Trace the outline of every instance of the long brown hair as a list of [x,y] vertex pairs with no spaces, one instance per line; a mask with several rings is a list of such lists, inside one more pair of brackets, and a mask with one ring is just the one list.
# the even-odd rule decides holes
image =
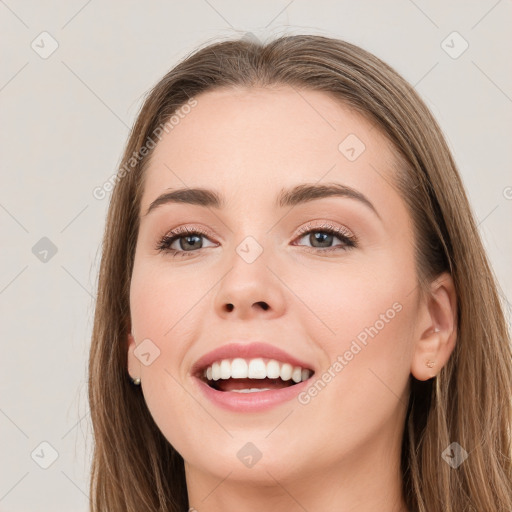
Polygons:
[[[396,157],[395,181],[414,221],[419,289],[444,270],[452,274],[457,294],[457,343],[450,359],[435,379],[422,382],[410,377],[411,387],[402,447],[403,496],[411,512],[510,512],[512,508],[512,360],[510,339],[498,293],[498,286],[486,256],[461,179],[438,124],[413,88],[390,67],[370,53],[344,41],[313,35],[284,36],[265,44],[246,38],[210,43],[185,58],[156,84],[147,96],[130,135],[113,190],[105,229],[89,365],[89,398],[95,442],[91,473],[90,496],[92,512],[150,511],[173,512],[188,510],[188,502],[183,459],[164,437],[152,419],[139,388],[132,386],[127,373],[127,334],[130,328],[129,290],[138,230],[138,219],[145,167],[163,126],[171,129],[170,118],[202,93],[221,87],[244,87],[280,85],[325,92],[369,119],[392,143]],[[470,454],[456,470],[443,460],[442,452],[455,441]]]

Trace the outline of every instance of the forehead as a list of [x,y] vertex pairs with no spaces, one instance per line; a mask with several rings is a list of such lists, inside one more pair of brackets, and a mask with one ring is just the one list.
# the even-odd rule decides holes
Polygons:
[[274,200],[271,190],[290,187],[302,182],[334,181],[356,188],[365,190],[365,194],[373,195],[389,180],[393,153],[387,140],[370,122],[327,93],[282,86],[273,88],[223,89],[205,93],[196,97],[197,104],[175,119],[179,119],[156,145],[147,168],[141,210],[146,209],[156,195],[169,188],[206,187],[224,191],[228,202],[243,197],[247,204],[265,199]]

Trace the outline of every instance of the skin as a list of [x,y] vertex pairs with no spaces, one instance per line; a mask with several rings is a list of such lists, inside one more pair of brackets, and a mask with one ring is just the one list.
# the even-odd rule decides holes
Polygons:
[[[199,95],[197,106],[157,144],[147,171],[141,206],[141,220],[130,292],[131,333],[127,335],[128,371],[132,377],[140,377],[147,406],[162,433],[184,458],[190,506],[199,511],[372,511],[391,512],[406,510],[401,493],[400,450],[411,373],[421,381],[435,376],[446,363],[455,344],[455,291],[449,274],[432,282],[429,298],[420,298],[413,246],[414,230],[410,214],[393,184],[393,151],[385,137],[366,120],[326,94],[318,91],[297,91],[285,86],[271,89],[225,89]],[[397,302],[402,308],[306,406],[294,399],[265,412],[246,414],[222,410],[196,392],[189,369],[200,356],[232,340],[265,340],[310,363],[319,379],[350,347],[353,340]],[[334,182],[350,186],[367,196],[379,214],[353,198],[330,197],[279,210],[273,203],[280,189],[303,183]],[[168,189],[186,187],[214,188],[227,198],[223,211],[187,204],[165,204],[144,215],[152,201]],[[161,237],[178,226],[204,227],[214,235],[201,237],[203,248],[191,248],[182,259],[154,250]],[[342,241],[334,236],[329,254],[313,237],[325,221],[350,231],[359,239],[357,248],[343,249]],[[355,134],[367,147],[355,161],[349,161],[337,147],[349,134]],[[258,241],[264,252],[250,265],[236,252],[237,246],[249,235]],[[161,353],[148,367],[137,360],[133,349],[148,337]],[[248,442],[252,442],[263,456],[251,469],[242,464],[236,453]],[[185,252],[191,239],[180,238],[171,247]],[[299,236],[298,229],[312,221],[314,233]],[[432,368],[426,366],[427,359],[436,362]]]

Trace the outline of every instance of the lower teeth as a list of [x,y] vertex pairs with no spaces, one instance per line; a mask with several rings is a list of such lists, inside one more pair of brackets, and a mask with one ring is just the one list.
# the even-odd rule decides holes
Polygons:
[[243,393],[248,393],[259,392],[263,391],[270,390],[270,388],[250,388],[252,389],[247,389],[231,390],[232,392]]

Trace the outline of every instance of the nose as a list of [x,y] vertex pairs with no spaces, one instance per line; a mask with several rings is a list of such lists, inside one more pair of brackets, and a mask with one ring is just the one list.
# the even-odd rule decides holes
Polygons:
[[279,317],[285,312],[286,302],[282,281],[277,277],[277,271],[268,267],[265,258],[261,254],[255,261],[247,262],[237,254],[232,260],[232,267],[220,281],[215,301],[215,307],[217,314],[225,318],[246,320],[260,316],[269,319]]

